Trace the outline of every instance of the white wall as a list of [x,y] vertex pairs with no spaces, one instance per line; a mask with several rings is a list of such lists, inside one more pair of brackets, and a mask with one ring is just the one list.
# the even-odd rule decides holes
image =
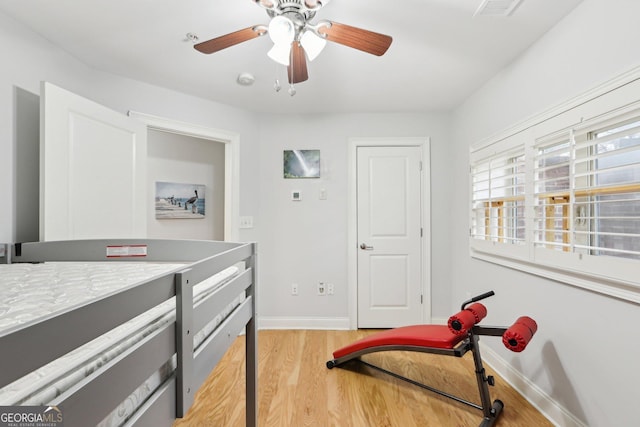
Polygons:
[[[513,63],[496,76],[454,112],[453,120],[455,195],[451,208],[455,224],[465,224],[453,230],[452,256],[456,268],[452,270],[453,301],[463,300],[467,294],[494,289],[497,295],[487,301],[489,312],[487,324],[507,323],[524,314],[534,317],[539,323],[538,333],[525,352],[517,355],[509,352],[495,339],[488,338],[481,340],[502,359],[539,389],[538,397],[547,394],[550,399],[539,404],[562,425],[570,425],[577,420],[591,426],[638,426],[637,401],[640,372],[636,368],[640,345],[635,327],[640,321],[640,309],[637,305],[480,261],[470,259],[468,247],[468,166],[470,145],[586,91],[640,64],[640,52],[637,48],[640,32],[637,19],[640,14],[640,3],[636,0],[585,0],[582,4]],[[570,413],[562,414],[562,407]]]
[[[450,301],[450,270],[448,228],[440,225],[448,223],[447,200],[450,195],[450,158],[448,116],[435,114],[326,114],[320,115],[281,116],[277,115],[261,117],[259,156],[261,160],[260,189],[260,225],[263,231],[260,239],[261,293],[261,315],[265,318],[284,318],[284,322],[291,320],[303,325],[327,325],[327,318],[344,319],[348,316],[347,277],[348,137],[431,137],[432,222],[439,225],[432,228],[432,308],[434,317],[444,317],[448,312]],[[321,178],[302,180],[284,179],[282,171],[283,153],[284,149],[321,149]],[[317,296],[316,285],[319,281],[334,283],[335,296]],[[299,202],[291,201],[291,190],[302,190],[303,200]],[[299,296],[291,296],[291,283],[299,284]],[[327,200],[318,200],[321,187],[327,190]]]

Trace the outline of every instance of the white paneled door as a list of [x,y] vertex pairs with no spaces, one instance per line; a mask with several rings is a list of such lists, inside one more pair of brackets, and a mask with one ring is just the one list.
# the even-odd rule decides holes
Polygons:
[[40,205],[40,239],[45,241],[74,239],[146,237],[146,212],[148,201],[146,191],[146,125],[103,106],[48,83],[43,82],[41,89]]
[[357,221],[358,255],[357,259],[358,301],[358,328],[384,328],[422,323],[422,291],[421,194],[421,170],[422,148],[415,146],[362,146],[357,148]]

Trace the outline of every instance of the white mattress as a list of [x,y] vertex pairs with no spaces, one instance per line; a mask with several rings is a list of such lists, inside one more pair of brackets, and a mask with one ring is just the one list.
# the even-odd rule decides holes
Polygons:
[[[60,263],[0,265],[0,331],[83,304],[93,299],[110,294],[143,281],[182,269],[184,264],[120,263]],[[175,302],[173,298],[47,365],[0,389],[0,405],[44,405],[82,379],[144,337],[175,319]],[[103,421],[100,425],[107,426],[120,425],[175,368],[175,361],[171,361],[152,376]],[[200,300],[238,273],[238,268],[231,267],[194,286],[194,302]],[[195,347],[245,298],[241,295],[193,338]]]

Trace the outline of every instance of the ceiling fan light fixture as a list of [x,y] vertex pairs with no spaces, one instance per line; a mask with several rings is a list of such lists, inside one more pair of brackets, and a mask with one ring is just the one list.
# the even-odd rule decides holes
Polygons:
[[269,50],[267,54],[270,58],[276,62],[289,67],[290,61],[290,44],[274,44],[274,46]]
[[279,15],[270,20],[268,28],[268,32],[271,39],[275,45],[290,45],[293,41],[295,37],[295,26],[292,20],[285,16]]
[[305,31],[300,40],[300,43],[304,49],[310,62],[313,61],[322,51],[326,45],[326,39],[318,36],[312,31]]

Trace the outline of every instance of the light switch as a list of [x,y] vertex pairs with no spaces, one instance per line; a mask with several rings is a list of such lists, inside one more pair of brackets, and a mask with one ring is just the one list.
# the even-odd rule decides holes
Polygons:
[[319,191],[319,199],[322,200],[326,200],[327,198],[327,190],[325,188],[321,188]]
[[253,217],[251,216],[242,216],[241,218],[240,216],[240,221],[239,228],[244,229],[254,228],[253,227]]

